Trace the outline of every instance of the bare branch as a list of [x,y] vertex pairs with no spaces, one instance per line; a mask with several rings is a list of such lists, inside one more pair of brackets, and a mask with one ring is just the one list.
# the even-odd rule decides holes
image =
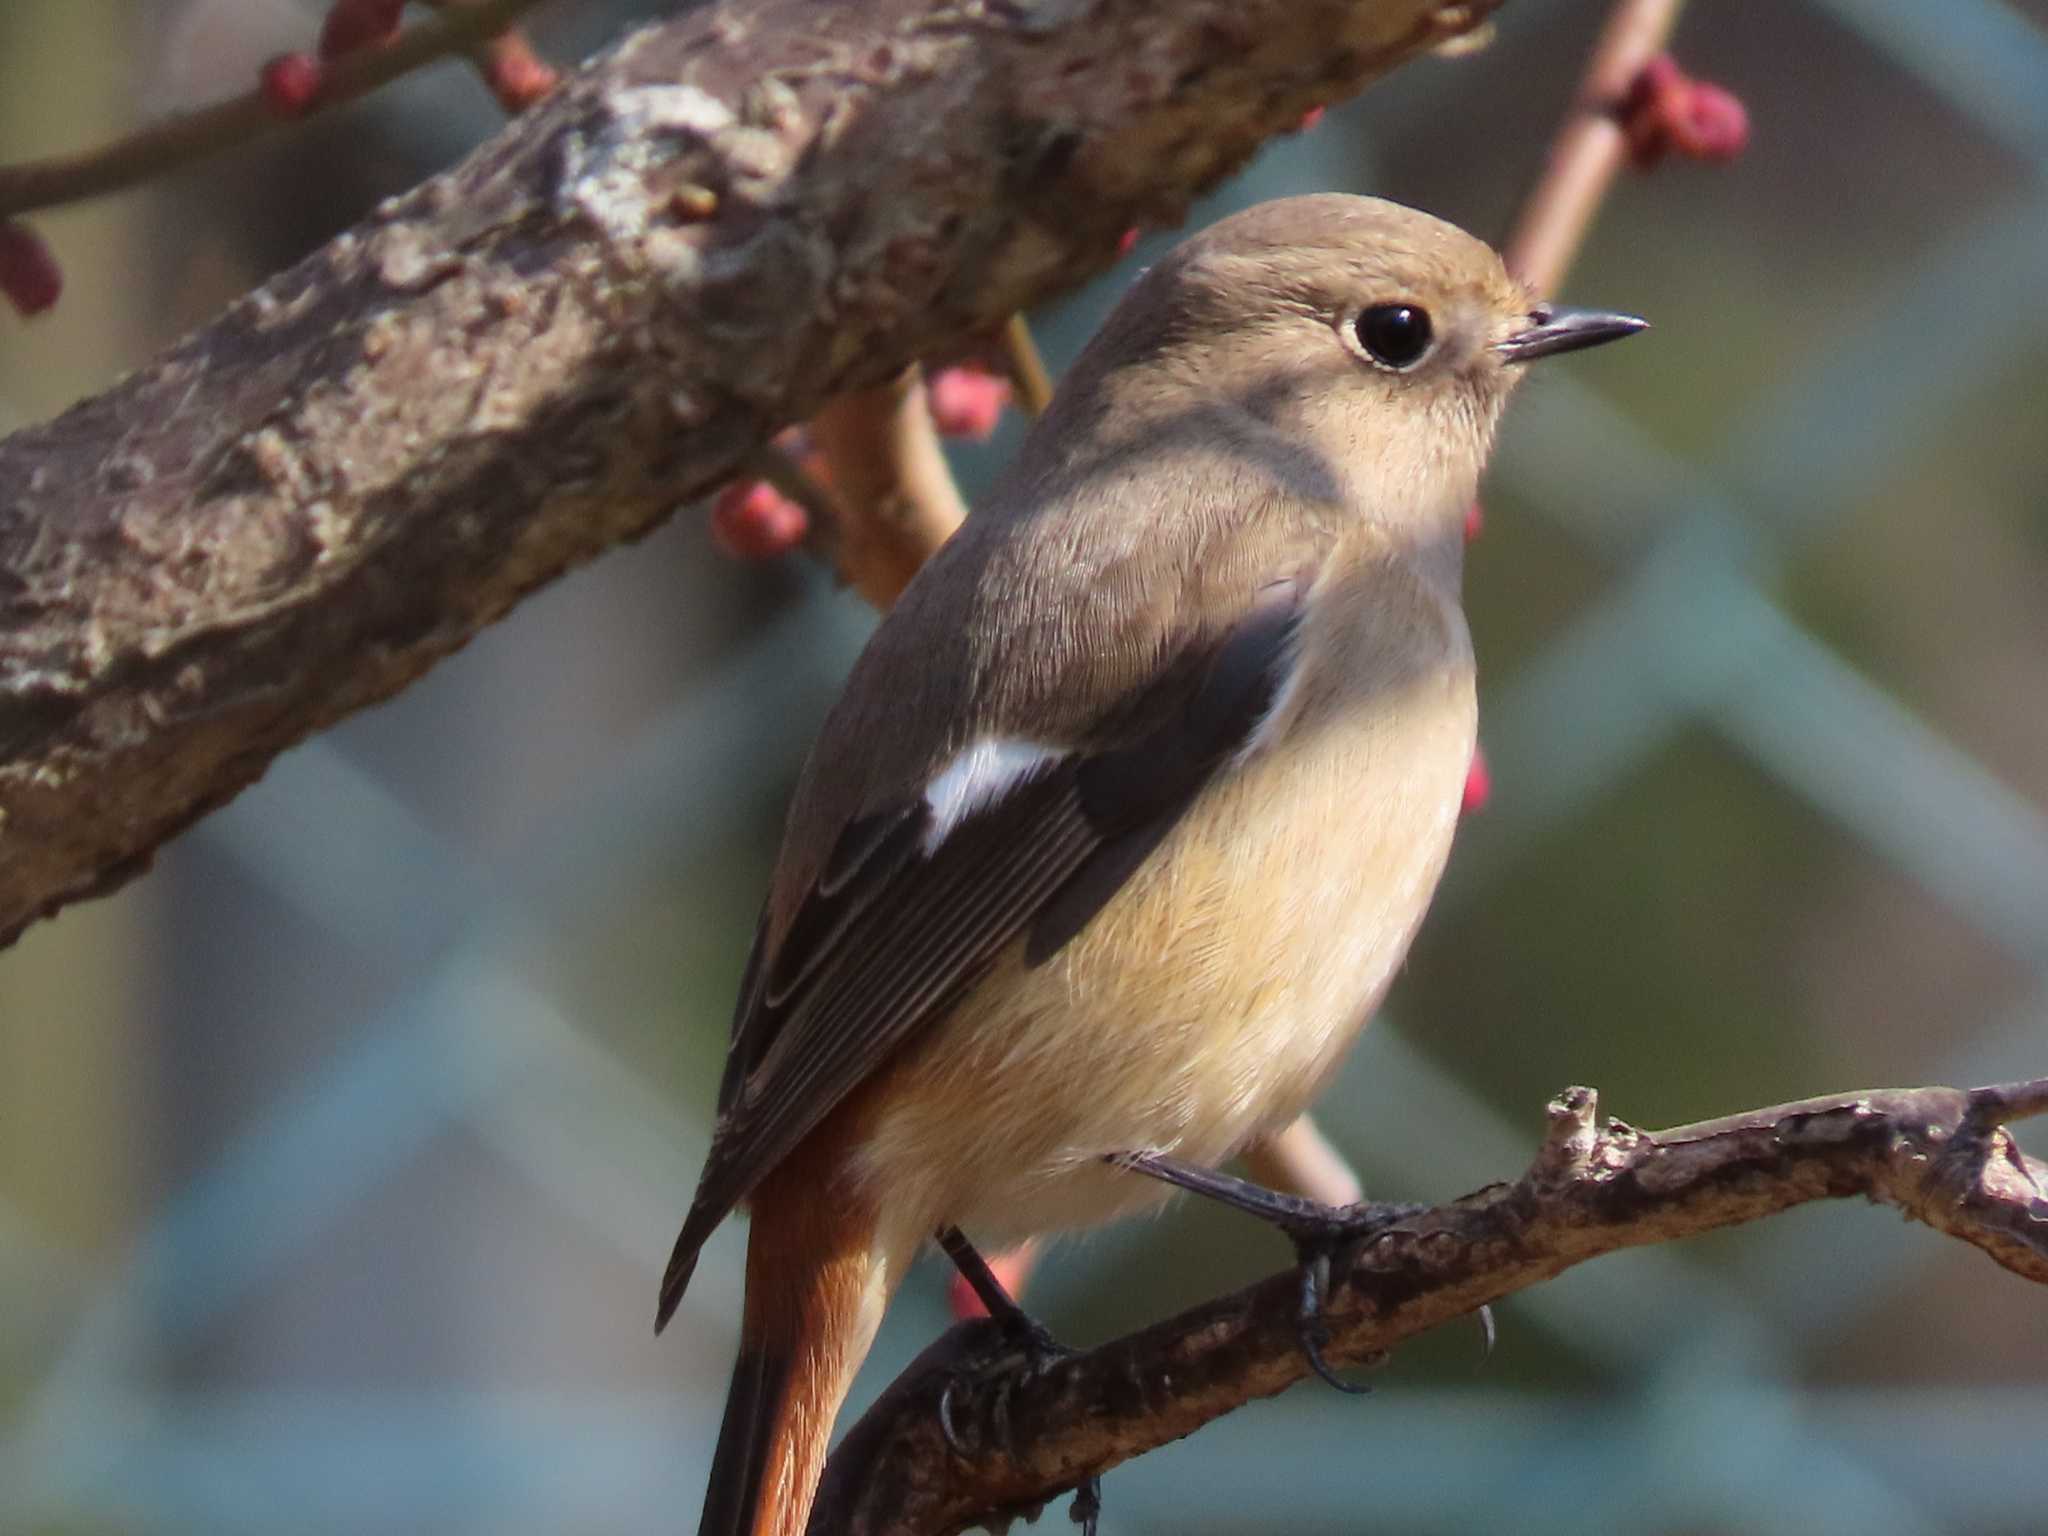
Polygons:
[[1571,109],[1550,146],[1544,170],[1525,201],[1503,253],[1508,268],[1539,294],[1555,293],[1616,176],[1626,162],[1629,145],[1617,113],[1632,84],[1666,44],[1682,10],[1683,0],[1618,0],[1596,42]]
[[285,119],[261,88],[156,122],[122,138],[86,151],[0,167],[0,217],[87,199],[141,184],[190,163],[350,102],[442,57],[482,46],[537,0],[478,0],[477,4],[407,30],[388,47],[356,52],[324,64],[317,99],[301,116]]
[[830,401],[810,422],[809,434],[829,469],[833,495],[842,510],[834,529],[834,557],[841,576],[878,609],[887,610],[929,556],[960,526],[967,509],[952,477],[931,416],[920,371],[912,366],[884,384],[843,394]]
[[1024,315],[1020,313],[1009,317],[1003,328],[1003,356],[1018,403],[1029,416],[1035,419],[1049,408],[1053,392],[1053,385]]
[[[2048,1285],[2048,1164],[2026,1156],[2002,1125],[2048,1109],[2048,1079],[1965,1092],[1943,1087],[1839,1094],[1653,1134],[1597,1118],[1593,1091],[1572,1088],[1549,1106],[1549,1132],[1527,1173],[1379,1230],[1336,1260],[1328,1309],[1330,1360],[1356,1363],[1600,1255],[1752,1221],[1815,1200],[1863,1196],[1976,1246],[2020,1276]],[[1091,1351],[1031,1380],[991,1371],[989,1324],[957,1326],[913,1365],[856,1426],[828,1466],[810,1536],[940,1536],[1002,1512],[1036,1508],[1090,1475],[1186,1435],[1246,1402],[1278,1392],[1308,1373],[1295,1336],[1299,1281],[1288,1272]],[[949,1451],[936,1420],[938,1393],[954,1379],[952,1418],[971,1457]]]
[[1189,201],[1316,102],[1348,96],[1377,74],[1480,22],[1498,0],[1099,0],[1086,6],[1021,0],[728,0],[641,31],[579,73],[454,170],[399,199],[100,397],[0,443],[0,935],[136,873],[163,839],[233,794],[297,738],[399,688],[534,588],[726,481],[768,437],[842,391],[884,383],[915,359],[989,335],[1013,312],[1110,264],[1124,229],[1178,222]]

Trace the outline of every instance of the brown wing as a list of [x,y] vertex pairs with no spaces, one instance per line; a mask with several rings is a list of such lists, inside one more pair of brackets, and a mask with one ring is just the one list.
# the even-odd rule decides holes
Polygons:
[[1261,603],[1223,637],[1183,655],[1104,721],[1096,746],[1050,762],[925,849],[933,813],[923,799],[884,808],[848,824],[778,945],[768,953],[765,926],[750,957],[720,1096],[720,1117],[703,1177],[663,1283],[656,1328],[673,1314],[702,1244],[725,1215],[861,1082],[958,1000],[1021,935],[1029,962],[1041,963],[1082,930],[1167,833],[1209,777],[1246,743],[1277,696],[1290,664],[1301,591],[1291,581],[1268,588]]

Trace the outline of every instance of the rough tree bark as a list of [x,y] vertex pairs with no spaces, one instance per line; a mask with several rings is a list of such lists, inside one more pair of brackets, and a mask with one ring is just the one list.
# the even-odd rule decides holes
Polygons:
[[1341,98],[1392,66],[1477,25],[1499,0],[843,0],[730,0],[635,33],[453,170],[398,199],[103,395],[0,443],[0,943],[43,914],[129,879],[163,839],[237,792],[293,741],[402,686],[533,589],[721,482],[767,437],[843,389],[884,381],[909,361],[992,331],[1007,314],[1108,266],[1125,227],[1177,223],[1190,200],[1312,105]]

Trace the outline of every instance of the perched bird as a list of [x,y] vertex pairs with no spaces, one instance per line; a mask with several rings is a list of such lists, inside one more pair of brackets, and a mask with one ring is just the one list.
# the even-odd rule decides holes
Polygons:
[[741,1340],[701,1528],[705,1536],[797,1536],[805,1527],[836,1411],[906,1268],[936,1236],[971,1278],[992,1286],[964,1235],[996,1245],[1140,1211],[1295,1117],[1328,1079],[1398,968],[1445,864],[1475,738],[1474,660],[1459,597],[1465,518],[1502,408],[1527,361],[1630,334],[1642,321],[1536,303],[1486,245],[1436,218],[1376,199],[1322,194],[1261,204],[1192,237],[1139,279],[1074,365],[998,488],[912,582],[867,645],[802,774],[741,992],[711,1152],[660,1292],[658,1327],[675,1311],[704,1240],[738,1203],[752,1207]]

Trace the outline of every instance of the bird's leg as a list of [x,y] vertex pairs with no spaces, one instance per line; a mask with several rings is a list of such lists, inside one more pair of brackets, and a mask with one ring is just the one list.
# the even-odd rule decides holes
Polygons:
[[1329,1335],[1322,1316],[1332,1254],[1346,1243],[1417,1214],[1425,1207],[1373,1202],[1341,1207],[1270,1189],[1241,1178],[1155,1152],[1115,1153],[1104,1160],[1247,1213],[1279,1229],[1294,1245],[1299,1265],[1301,1289],[1297,1323],[1299,1344],[1311,1368],[1329,1384],[1346,1393],[1362,1394],[1370,1388],[1342,1380],[1322,1356]]
[[[985,1259],[957,1227],[941,1228],[936,1240],[987,1309],[991,1320],[1006,1334],[1013,1347],[1024,1355],[1027,1374],[1036,1375],[1071,1357],[1076,1352],[1058,1343],[1044,1325],[1028,1314],[1006,1290]],[[1076,1486],[1072,1518],[1086,1536],[1095,1536],[1101,1505],[1100,1479],[1091,1475]],[[968,1455],[958,1435],[951,1411],[956,1379],[949,1382],[941,1394],[938,1410],[942,1433],[950,1449],[963,1457]],[[998,1414],[997,1425],[1006,1431],[1008,1414]]]
[[991,1318],[1001,1326],[1039,1370],[1072,1354],[1054,1340],[1049,1330],[1026,1312],[1006,1290],[988,1263],[957,1227],[946,1227],[937,1234],[938,1244],[976,1294]]

